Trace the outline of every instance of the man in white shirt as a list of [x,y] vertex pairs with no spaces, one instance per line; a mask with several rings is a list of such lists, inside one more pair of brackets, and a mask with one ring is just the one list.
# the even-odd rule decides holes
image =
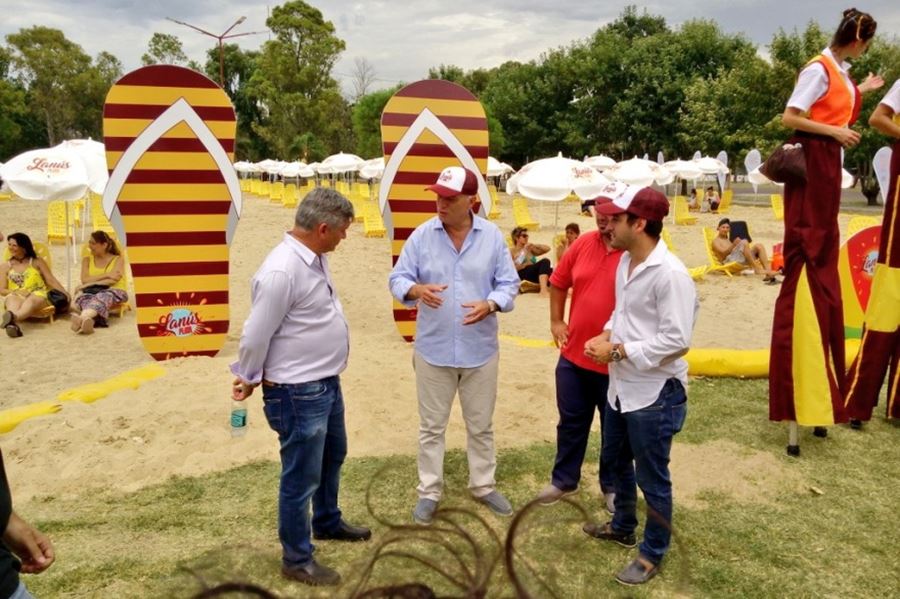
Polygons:
[[600,335],[585,343],[585,353],[599,363],[609,363],[609,388],[603,423],[603,462],[612,465],[616,488],[615,511],[612,521],[603,525],[588,523],[583,530],[592,537],[615,542],[626,547],[635,547],[637,484],[643,492],[648,508],[644,537],[637,557],[616,575],[617,582],[632,585],[644,583],[655,575],[669,545],[671,533],[672,499],[668,465],[672,438],[682,427],[686,414],[687,363],[681,358],[688,350],[698,306],[694,284],[684,265],[659,239],[669,207],[667,197],[652,189],[629,186],[610,202],[598,207],[598,211],[610,215],[611,247],[625,250],[617,269],[615,290],[616,304],[611,318]]
[[[333,285],[325,254],[334,250],[343,238],[354,216],[352,204],[338,192],[320,187],[306,195],[297,210],[293,229],[285,234],[282,242],[271,251],[251,281],[252,306],[241,337],[238,361],[230,366],[234,375],[233,398],[244,401],[260,383],[263,388],[264,411],[270,427],[279,434],[282,469],[279,496],[279,536],[283,549],[282,575],[309,585],[334,585],[340,583],[339,573],[314,561],[310,531],[316,539],[353,541],[368,540],[372,534],[367,528],[348,525],[341,517],[338,501],[340,470],[348,449],[339,374],[346,368],[349,351],[349,329]],[[310,527],[310,500],[314,511]]]

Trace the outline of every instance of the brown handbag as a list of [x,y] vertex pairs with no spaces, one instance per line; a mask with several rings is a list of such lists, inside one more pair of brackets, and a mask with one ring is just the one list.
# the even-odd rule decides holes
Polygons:
[[761,173],[774,182],[797,184],[806,182],[806,166],[805,153],[801,143],[791,144],[787,143],[777,147],[759,169]]

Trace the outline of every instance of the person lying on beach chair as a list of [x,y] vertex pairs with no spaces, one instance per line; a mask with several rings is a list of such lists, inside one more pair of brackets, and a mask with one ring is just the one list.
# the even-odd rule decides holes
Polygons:
[[717,258],[724,263],[735,262],[745,265],[753,269],[755,273],[763,275],[763,280],[768,284],[775,284],[779,282],[775,276],[775,272],[771,270],[770,265],[764,246],[759,243],[752,243],[746,239],[740,237],[730,238],[731,222],[729,218],[722,218],[719,222],[717,228],[717,235],[712,242],[712,249]]

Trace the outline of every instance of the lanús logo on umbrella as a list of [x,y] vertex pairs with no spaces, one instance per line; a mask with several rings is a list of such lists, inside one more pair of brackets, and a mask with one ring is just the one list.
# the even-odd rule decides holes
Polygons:
[[31,164],[25,167],[27,171],[36,171],[53,173],[57,173],[71,168],[70,162],[64,160],[62,161],[57,160],[57,161],[43,157],[33,157]]

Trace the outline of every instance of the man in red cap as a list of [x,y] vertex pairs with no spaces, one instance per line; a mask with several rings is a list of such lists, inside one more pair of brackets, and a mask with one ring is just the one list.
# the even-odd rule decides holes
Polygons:
[[[583,462],[595,411],[599,412],[602,421],[609,381],[607,364],[595,362],[584,354],[585,343],[600,334],[615,305],[615,274],[623,250],[611,246],[611,232],[607,230],[610,217],[596,210],[596,206],[610,202],[625,186],[615,182],[602,191],[600,196],[588,201],[595,216],[597,230],[577,237],[563,255],[550,279],[550,317],[551,333],[560,353],[555,372],[557,405],[559,414],[557,429],[557,450],[550,483],[539,492],[536,498],[541,505],[549,505],[578,490]],[[599,472],[600,486],[606,500],[607,508],[612,514],[614,493],[613,475],[610,467],[601,460]],[[572,295],[568,323],[564,318],[569,289]]]
[[638,556],[616,575],[616,581],[630,585],[642,584],[654,577],[670,543],[672,512],[671,482],[668,467],[672,438],[682,427],[686,414],[687,362],[681,357],[688,351],[698,305],[694,284],[684,264],[659,241],[664,219],[670,209],[666,197],[653,189],[627,186],[610,202],[597,207],[599,213],[610,215],[611,247],[625,250],[616,272],[615,309],[603,332],[585,345],[585,353],[597,362],[609,364],[609,387],[603,423],[602,461],[611,465],[616,493],[613,520],[603,525],[588,522],[583,530],[592,537],[631,547],[636,546],[636,481],[644,494],[648,516]]
[[409,307],[418,304],[414,362],[420,419],[418,460],[419,498],[413,512],[414,521],[421,524],[430,524],[442,496],[445,435],[453,400],[458,392],[467,434],[467,455],[469,467],[469,492],[497,515],[508,516],[513,512],[511,504],[497,489],[495,480],[496,458],[493,440],[492,420],[496,398],[499,355],[497,312],[507,312],[513,309],[520,282],[503,235],[495,225],[473,213],[478,191],[478,175],[464,167],[445,167],[435,184],[427,188],[436,194],[437,215],[416,228],[407,240],[389,279],[392,296]]

